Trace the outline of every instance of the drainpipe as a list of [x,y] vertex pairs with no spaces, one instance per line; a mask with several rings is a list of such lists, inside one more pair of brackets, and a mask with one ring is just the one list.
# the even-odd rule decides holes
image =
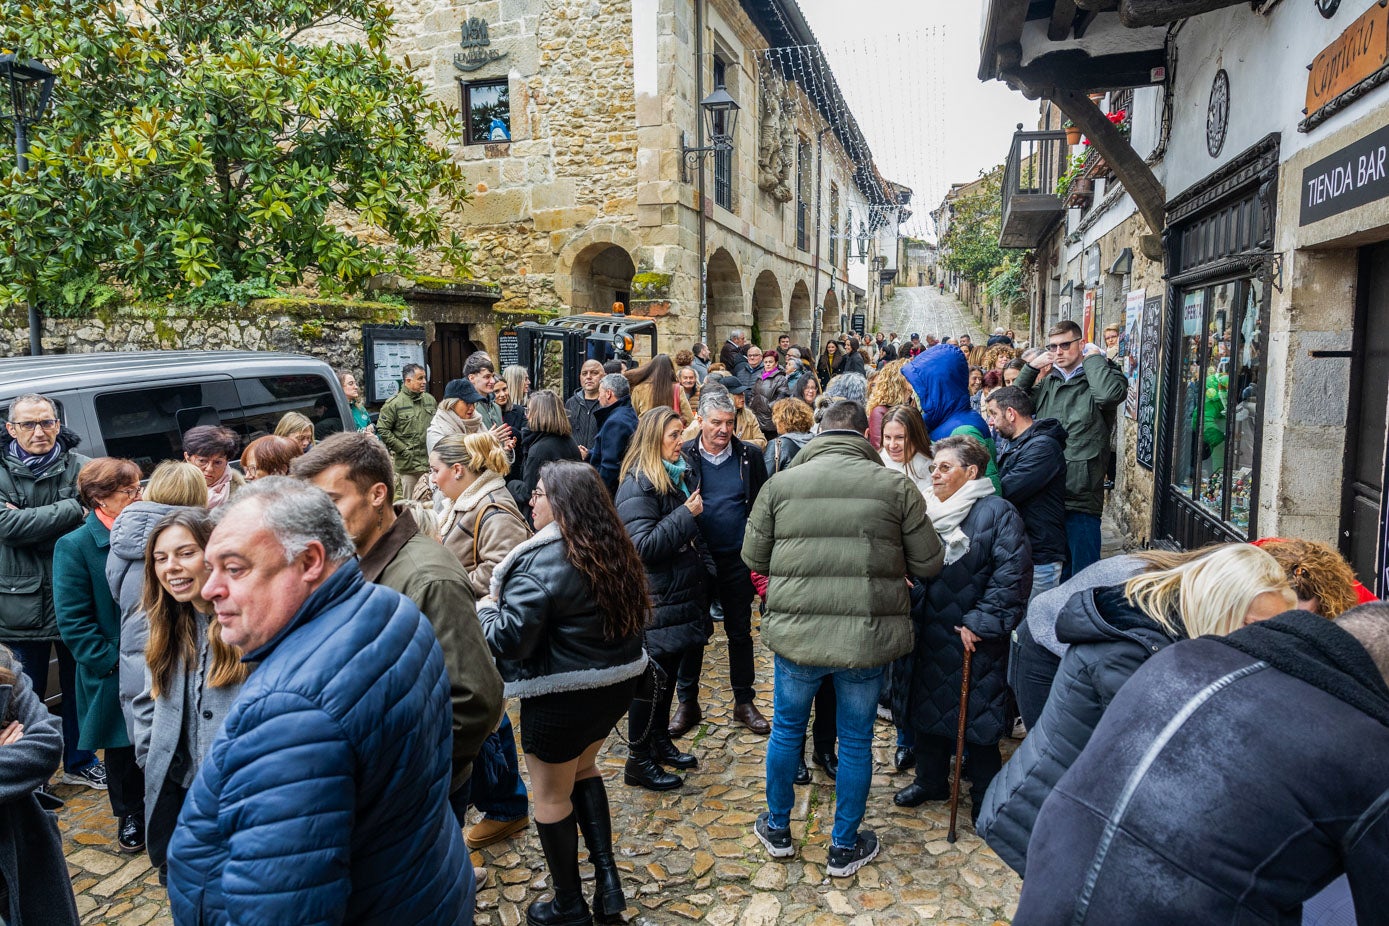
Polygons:
[[[709,345],[707,274],[707,250],[705,204],[705,158],[701,155],[698,160],[697,175],[698,201],[697,205],[698,253],[700,267],[699,324],[699,338],[702,343]],[[696,87],[695,103],[697,128],[696,133],[696,147],[703,148],[705,144],[703,114],[699,105],[703,98],[703,10],[704,0],[694,0],[695,28],[695,65]]]
[[820,303],[819,288],[821,215],[822,181],[822,159],[823,135],[832,129],[828,125],[819,131],[816,140],[816,180],[815,203],[815,224],[813,248],[813,329],[811,335],[811,351],[814,358],[819,358],[820,348],[819,343],[822,325],[823,307]]

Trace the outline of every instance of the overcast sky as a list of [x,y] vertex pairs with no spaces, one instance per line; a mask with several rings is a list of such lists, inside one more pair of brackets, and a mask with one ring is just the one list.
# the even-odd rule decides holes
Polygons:
[[797,0],[829,59],[836,76],[885,176],[914,188],[913,217],[903,229],[914,235],[931,234],[927,213],[937,205],[950,183],[973,180],[980,171],[1004,161],[1017,122],[1034,127],[1038,105],[996,81],[982,83],[977,79],[981,15],[985,0]]

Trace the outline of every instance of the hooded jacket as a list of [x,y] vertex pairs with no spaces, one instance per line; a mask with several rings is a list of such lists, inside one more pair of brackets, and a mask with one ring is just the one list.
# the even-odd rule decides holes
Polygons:
[[1056,419],[1038,419],[1019,437],[1014,439],[999,459],[1001,494],[1017,508],[1024,522],[1032,548],[1034,565],[1065,562],[1068,552],[1065,523],[1066,465],[1064,454],[1066,431]]
[[471,924],[475,882],[460,828],[448,802],[453,746],[448,674],[433,627],[413,603],[395,590],[365,582],[354,560],[341,564],[307,599],[283,630],[243,659],[258,662],[211,747],[186,798],[169,849],[169,895],[175,922],[220,926],[243,923]]
[[787,467],[798,454],[815,436],[808,432],[790,432],[776,437],[769,442],[764,453],[764,465],[769,478]]
[[923,422],[932,441],[939,441],[951,436],[966,435],[978,439],[989,450],[990,458],[986,473],[998,491],[1000,484],[995,458],[995,448],[989,427],[979,413],[972,408],[968,386],[969,364],[963,352],[953,345],[939,344],[926,349],[902,367],[902,373],[917,395],[922,411]]
[[599,428],[594,444],[590,446],[589,462],[596,468],[611,494],[615,496],[618,487],[621,463],[639,422],[629,396],[618,400],[611,406],[599,409],[596,416]]
[[922,495],[905,476],[887,470],[864,436],[846,430],[820,434],[798,453],[792,464],[763,487],[749,517],[742,550],[743,561],[754,571],[768,576],[768,605],[761,622],[762,642],[775,653],[798,664],[858,668],[882,666],[912,650],[913,638],[907,577],[908,573],[928,577],[940,572],[943,555],[939,538],[928,517]]
[[16,454],[17,442],[9,438],[0,445],[0,535],[0,642],[54,641],[59,639],[52,594],[52,556],[55,542],[83,522],[83,511],[75,485],[79,470],[90,460],[74,451],[81,437],[63,427],[56,441],[61,449],[56,459],[37,477]]
[[1296,926],[1302,922],[1301,904],[1345,872],[1360,924],[1382,923],[1389,904],[1389,762],[1389,686],[1363,646],[1334,622],[1308,612],[1291,611],[1220,637],[1177,642],[1150,659],[1121,687],[1083,751],[1044,803],[1029,843],[1028,869],[1014,926],[1073,923],[1143,926],[1242,924]]
[[1074,595],[1058,616],[1057,636],[1069,645],[1040,718],[990,787],[975,830],[1009,866],[1024,877],[1029,839],[1043,802],[1086,745],[1105,710],[1125,682],[1150,657],[1186,634],[1174,636],[1125,598],[1122,585],[1087,590]]

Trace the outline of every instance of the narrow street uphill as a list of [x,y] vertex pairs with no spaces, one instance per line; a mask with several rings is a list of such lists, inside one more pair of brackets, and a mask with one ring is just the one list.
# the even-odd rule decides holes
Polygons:
[[[644,926],[702,923],[712,926],[902,926],[919,923],[965,926],[1008,923],[1017,902],[1022,881],[963,823],[956,844],[947,843],[948,808],[941,802],[910,810],[893,805],[893,791],[912,781],[912,771],[893,771],[894,729],[882,719],[875,725],[874,772],[864,825],[880,834],[882,854],[849,878],[828,880],[825,867],[835,804],[834,783],[814,764],[812,785],[797,788],[791,828],[799,853],[787,863],[770,859],[751,831],[763,802],[766,740],[732,722],[725,639],[718,633],[706,654],[701,696],[706,721],[677,742],[701,762],[679,791],[655,793],[622,785],[626,747],[615,732],[598,761],[609,788],[618,861],[629,903],[627,922]],[[105,792],[58,785],[54,790],[68,802],[59,819],[83,923],[172,925],[166,895],[144,854],[132,858],[114,852]],[[478,889],[477,926],[514,926],[525,921],[526,905],[548,890],[544,858],[533,825],[514,838],[473,853],[474,863],[488,868],[487,882]],[[771,707],[772,654],[758,646],[758,703]],[[591,867],[583,860],[584,891],[591,892]],[[1005,754],[1016,743],[1004,739]]]
[[967,307],[951,292],[941,293],[934,287],[903,287],[899,286],[890,300],[884,303],[881,329],[885,332],[896,331],[904,342],[914,333],[920,333],[924,343],[926,335],[958,337],[967,333],[977,345],[985,342],[986,338]]

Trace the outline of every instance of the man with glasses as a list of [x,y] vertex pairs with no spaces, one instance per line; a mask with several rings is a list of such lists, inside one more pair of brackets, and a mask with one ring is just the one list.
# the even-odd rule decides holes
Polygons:
[[1128,382],[1120,369],[1106,359],[1102,350],[1094,343],[1084,343],[1081,329],[1074,321],[1063,320],[1049,330],[1045,351],[1030,359],[1015,381],[1015,386],[1031,393],[1037,418],[1055,418],[1066,431],[1065,456],[1067,462],[1065,520],[1069,557],[1062,576],[1063,581],[1100,558],[1100,523],[1104,502],[1105,456],[1109,449],[1109,416],[1125,397]]
[[59,636],[52,593],[52,557],[55,541],[81,524],[86,514],[77,496],[76,477],[89,459],[72,451],[79,439],[62,429],[55,404],[42,395],[28,394],[17,397],[9,408],[0,472],[0,595],[0,642],[14,651],[40,698],[46,696],[50,655],[57,649],[64,745],[64,783],[106,790],[106,771],[93,752],[77,749],[79,734],[74,659]]

